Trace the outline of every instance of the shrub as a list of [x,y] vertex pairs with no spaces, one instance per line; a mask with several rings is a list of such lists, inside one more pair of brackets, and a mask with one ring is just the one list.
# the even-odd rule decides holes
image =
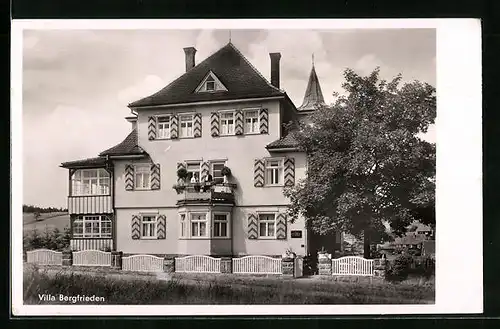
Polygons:
[[187,177],[188,173],[186,169],[185,168],[181,168],[177,170],[177,174],[178,178],[183,179],[185,179]]
[[231,177],[231,171],[229,167],[225,166],[221,169],[221,173],[223,176],[230,177]]
[[23,250],[27,251],[35,249],[46,249],[62,251],[63,250],[69,248],[71,235],[69,227],[65,229],[62,233],[58,228],[53,229],[49,229],[47,226],[41,234],[37,229],[33,229],[33,230],[24,234],[23,239]]
[[392,262],[386,262],[385,277],[386,280],[392,282],[400,282],[406,280],[411,270],[412,259],[411,256],[405,255],[400,255]]
[[411,272],[413,274],[420,275],[418,276],[423,276],[424,278],[428,279],[435,275],[435,260],[428,256],[424,256],[426,257],[421,258],[419,262],[417,263],[415,267]]

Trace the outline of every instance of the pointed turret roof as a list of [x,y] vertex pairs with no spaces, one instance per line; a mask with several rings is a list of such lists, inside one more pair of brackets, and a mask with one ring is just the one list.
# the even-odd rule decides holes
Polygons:
[[325,104],[318,77],[315,70],[314,64],[313,64],[305,94],[303,102],[301,106],[296,110],[301,111],[314,110],[318,106],[326,105]]
[[[233,44],[230,42],[220,49],[159,91],[154,94],[129,104],[129,107],[136,107],[198,102],[203,101],[211,101],[278,96],[286,96],[284,92],[270,84]],[[196,89],[209,72],[213,73],[227,89],[227,91],[219,91],[210,93],[196,92]]]

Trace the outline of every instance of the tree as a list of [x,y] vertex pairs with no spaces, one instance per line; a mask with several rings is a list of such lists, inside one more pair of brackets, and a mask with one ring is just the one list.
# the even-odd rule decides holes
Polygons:
[[347,91],[345,96],[334,95],[338,98],[332,105],[319,108],[312,113],[309,118],[289,125],[288,129],[308,157],[307,178],[298,182],[297,186],[285,189],[284,194],[291,199],[289,214],[293,219],[302,214],[305,218],[307,227],[320,234],[328,234],[338,230],[351,233],[364,240],[364,256],[370,258],[370,243],[384,242],[388,237],[383,223],[388,223],[395,235],[402,235],[413,221],[425,217],[427,221],[434,221],[435,217],[428,215],[434,211],[435,171],[435,145],[420,139],[419,134],[426,132],[430,124],[434,123],[436,112],[435,88],[429,84],[416,81],[401,86],[401,74],[389,82],[379,79],[379,67],[364,78],[348,68],[344,73],[345,81],[342,87]]

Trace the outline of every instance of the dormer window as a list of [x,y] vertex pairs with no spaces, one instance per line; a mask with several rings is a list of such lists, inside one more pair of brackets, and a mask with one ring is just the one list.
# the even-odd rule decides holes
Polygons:
[[211,76],[207,79],[206,84],[206,90],[209,91],[215,91],[216,84],[214,79]]
[[208,73],[201,82],[196,89],[195,92],[200,93],[206,92],[210,92],[227,91],[227,89],[212,71],[209,71]]

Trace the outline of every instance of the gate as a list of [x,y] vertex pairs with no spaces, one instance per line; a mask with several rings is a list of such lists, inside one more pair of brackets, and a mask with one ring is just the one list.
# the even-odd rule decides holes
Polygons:
[[190,256],[180,257],[175,258],[175,272],[194,273],[221,273],[221,259],[203,255],[194,255]]

